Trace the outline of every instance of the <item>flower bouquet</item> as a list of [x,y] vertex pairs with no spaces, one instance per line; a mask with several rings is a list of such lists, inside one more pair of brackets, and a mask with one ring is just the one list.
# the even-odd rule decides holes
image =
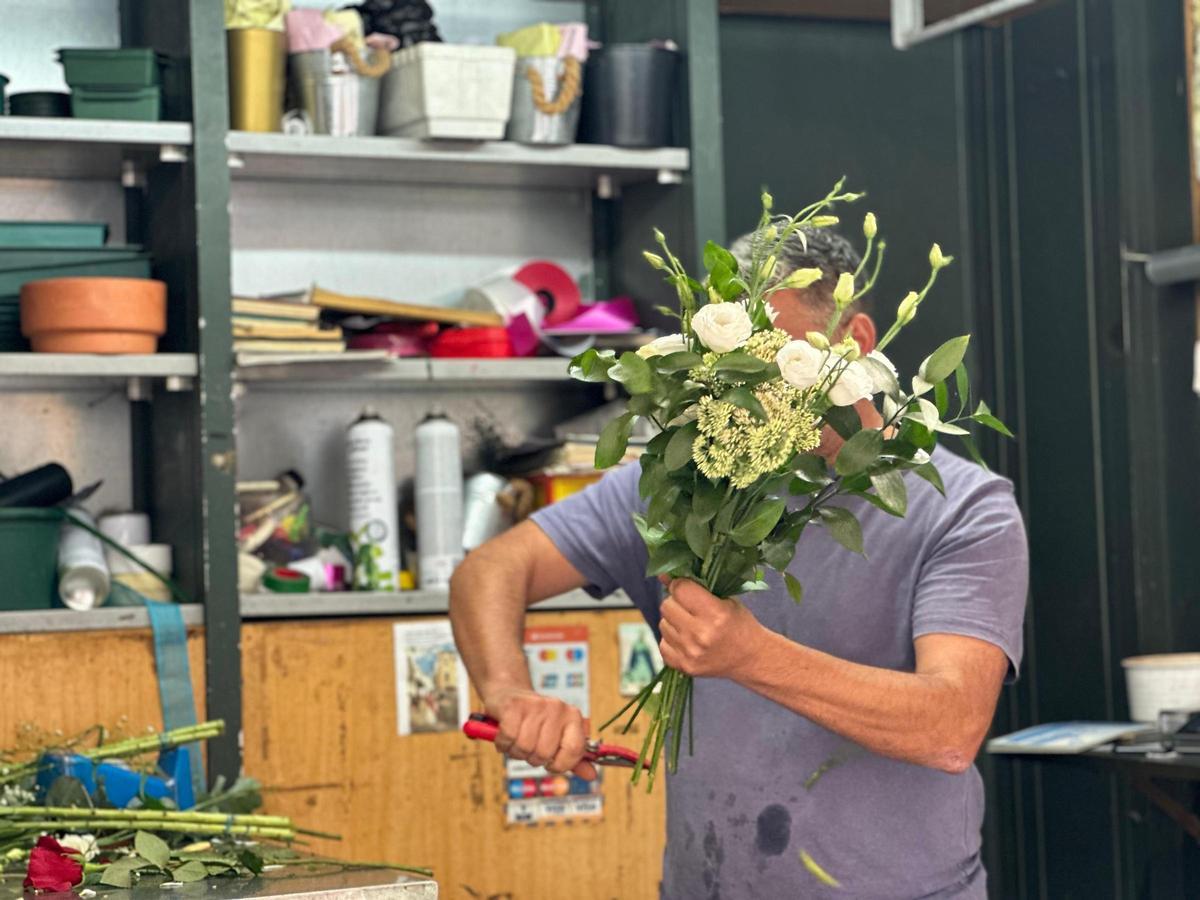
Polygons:
[[[774,214],[770,193],[762,194],[762,213],[742,260],[710,241],[703,252],[704,280],[689,276],[659,230],[654,235],[662,253],[645,252],[647,263],[663,272],[679,298],[679,309],[659,308],[679,320],[680,332],[658,339],[636,352],[586,351],[571,361],[571,376],[586,382],[618,382],[629,394],[626,412],[603,428],[596,450],[596,468],[612,467],[623,458],[635,419],[646,418],[659,430],[641,457],[640,495],[649,506],[633,520],[650,553],[646,575],[692,579],[718,597],[728,598],[768,588],[762,577],[767,566],[781,574],[793,601],[801,602],[802,584],[787,570],[805,527],[820,526],[849,551],[863,553],[862,530],[853,512],[832,502],[840,495],[858,496],[892,515],[903,517],[907,506],[906,471],[945,491],[929,454],[941,434],[957,435],[975,461],[983,462],[964,424],[967,420],[1010,434],[983,402],[968,410],[969,382],[963,360],[970,336],[949,340],[926,358],[906,389],[882,351],[915,316],[943,268],[952,262],[935,243],[929,253],[930,274],[924,286],[901,299],[893,323],[865,357],[854,339],[838,335],[846,311],[874,287],[886,249],[872,212],[862,222],[867,247],[855,272],[842,272],[832,292],[833,307],[826,328],[798,338],[776,327],[771,295],[781,290],[810,288],[824,276],[820,268],[801,268],[776,277],[776,263],[786,241],[799,241],[807,248],[808,235],[839,222],[829,209],[863,196],[843,191],[844,178],[822,199],[791,216]],[[651,720],[641,748],[651,788],[664,755],[672,772],[678,765],[684,727],[692,748],[691,677],[668,667],[602,727],[606,727],[632,709],[624,730],[645,710]],[[825,425],[845,440],[831,466],[817,451]],[[881,427],[865,427],[853,405],[879,397]],[[958,409],[952,413],[948,381],[953,376]]]

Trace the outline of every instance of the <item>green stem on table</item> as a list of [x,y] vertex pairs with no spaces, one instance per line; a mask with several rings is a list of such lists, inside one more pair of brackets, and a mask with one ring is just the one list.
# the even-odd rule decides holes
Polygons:
[[36,818],[57,817],[74,819],[91,818],[132,822],[148,822],[171,821],[175,822],[222,825],[231,824],[293,829],[293,822],[288,817],[251,814],[230,814],[197,812],[190,810],[105,809],[66,807],[32,807],[0,807],[0,818]]
[[353,868],[379,868],[413,873],[428,877],[433,877],[433,869],[425,867],[410,866],[384,862],[364,861],[349,862],[326,857],[310,857],[295,863],[285,863],[289,865],[294,864],[308,865],[313,864],[333,864]]
[[[166,832],[204,836],[232,835],[264,838],[290,842],[295,839],[296,832],[292,829],[231,825],[195,824],[180,822],[155,822],[153,830],[157,832]],[[70,831],[80,829],[92,831],[127,831],[131,822],[127,820],[63,819],[21,820],[19,824],[30,830],[49,831]]]

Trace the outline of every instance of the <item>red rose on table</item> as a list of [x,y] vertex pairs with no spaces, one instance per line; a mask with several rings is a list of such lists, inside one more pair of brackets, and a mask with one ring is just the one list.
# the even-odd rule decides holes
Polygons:
[[26,878],[23,883],[24,887],[50,891],[68,891],[82,880],[83,871],[80,863],[72,854],[73,852],[59,844],[52,836],[42,836],[31,852]]

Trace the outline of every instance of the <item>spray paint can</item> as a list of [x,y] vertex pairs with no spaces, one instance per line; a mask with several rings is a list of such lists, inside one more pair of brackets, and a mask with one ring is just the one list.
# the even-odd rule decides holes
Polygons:
[[368,406],[346,432],[346,455],[350,533],[355,550],[354,571],[354,588],[361,590],[388,591],[397,590],[400,564],[398,512],[393,428]]
[[463,557],[463,481],[459,428],[439,412],[430,413],[415,430],[416,457],[415,495],[419,583],[422,590],[445,590],[448,586],[452,572]]
[[[110,572],[101,541],[93,534],[68,520],[62,524],[58,549],[58,591],[61,602],[68,608],[75,610],[87,610],[100,606],[107,598],[111,589]],[[74,509],[72,515],[94,529],[96,525],[91,516],[82,510]]]
[[492,473],[483,472],[474,475],[466,481],[464,488],[463,535],[462,542],[464,551],[469,552],[502,532],[511,524],[508,514],[498,501],[499,494],[508,486],[507,480]]

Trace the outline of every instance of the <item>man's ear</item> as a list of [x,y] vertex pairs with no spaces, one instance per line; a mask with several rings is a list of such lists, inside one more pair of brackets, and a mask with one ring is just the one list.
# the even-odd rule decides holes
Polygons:
[[872,318],[868,315],[860,312],[853,315],[845,327],[844,333],[852,337],[859,346],[861,354],[865,356],[876,348],[877,338],[876,328]]

